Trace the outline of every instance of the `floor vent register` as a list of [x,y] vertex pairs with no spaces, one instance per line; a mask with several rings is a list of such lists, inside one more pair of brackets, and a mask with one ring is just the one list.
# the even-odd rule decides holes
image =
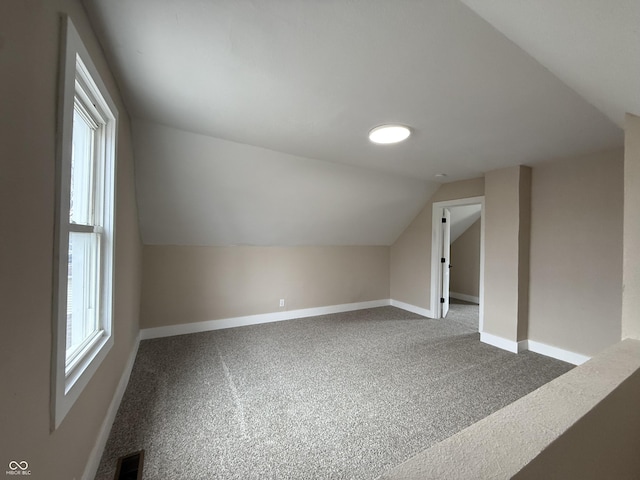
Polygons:
[[121,457],[118,460],[116,472],[114,480],[142,480],[144,454],[144,450],[143,450]]

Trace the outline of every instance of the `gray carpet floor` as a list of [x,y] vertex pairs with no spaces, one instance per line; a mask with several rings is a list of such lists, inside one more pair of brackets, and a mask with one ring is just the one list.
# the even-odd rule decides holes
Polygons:
[[446,320],[453,320],[465,324],[475,331],[479,331],[479,305],[474,303],[452,298],[450,298],[450,302],[449,311],[446,317]]
[[529,352],[515,355],[481,343],[474,329],[457,321],[431,320],[390,306],[367,310],[151,340],[141,342],[131,378],[111,432],[96,479],[113,480],[117,456],[145,448],[144,479],[373,479],[433,444],[444,439],[568,371],[573,366]]

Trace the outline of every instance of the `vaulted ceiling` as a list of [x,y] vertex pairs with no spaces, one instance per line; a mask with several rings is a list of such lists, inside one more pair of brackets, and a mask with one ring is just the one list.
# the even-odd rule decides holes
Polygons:
[[475,205],[468,205],[451,207],[449,208],[451,216],[450,219],[450,242],[453,243],[479,219],[481,215],[481,206],[477,204]]
[[461,0],[468,6],[611,119],[615,123],[622,127],[625,113],[640,114],[640,2],[636,0],[567,0],[545,1],[521,0]]
[[[84,0],[134,122],[137,194],[144,243],[214,245],[391,244],[439,185],[433,175],[445,172],[447,181],[476,177],[492,169],[608,149],[623,145],[622,119],[625,109],[639,114],[638,71],[640,41],[637,0],[559,0],[552,2],[498,0],[493,2],[446,0],[413,1],[275,0]],[[386,121],[410,125],[413,134],[402,144],[382,146],[369,143],[366,132]]]

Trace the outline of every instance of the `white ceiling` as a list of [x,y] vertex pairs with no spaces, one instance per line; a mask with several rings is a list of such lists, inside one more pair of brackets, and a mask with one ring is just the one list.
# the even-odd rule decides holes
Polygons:
[[[143,235],[146,243],[251,244],[388,244],[394,240],[435,187],[434,174],[447,173],[447,181],[476,177],[494,169],[622,146],[623,132],[609,118],[458,0],[363,0],[359,1],[215,0],[84,0],[86,6],[123,93],[130,114],[149,127],[135,129],[138,196]],[[199,213],[215,196],[190,194],[198,189],[185,180],[202,181],[215,164],[216,182],[228,190],[229,215],[210,215],[204,227]],[[248,171],[255,210],[240,207],[249,188],[236,173],[235,154],[222,157],[219,146],[223,140],[261,148],[242,152],[243,161],[262,168]],[[368,129],[385,122],[405,123],[414,131],[407,142],[392,146],[373,145],[367,141]],[[362,192],[368,180],[381,197],[385,196],[384,174],[392,186],[402,183],[398,174],[413,180],[411,192],[396,202],[397,209],[385,209]],[[153,124],[171,126],[182,149],[163,144]],[[297,182],[304,186],[288,197],[270,187],[278,171],[285,193]],[[343,190],[339,208],[318,206],[335,198],[334,184]],[[316,215],[317,233],[294,228],[308,223],[310,213]],[[200,150],[187,149],[189,132],[198,133]],[[291,228],[273,229],[283,221],[281,206],[290,203],[286,219]],[[294,175],[282,167],[294,168],[294,158],[306,166]],[[346,221],[347,212],[360,213]],[[264,221],[256,223],[257,210]]]
[[622,127],[626,111],[640,116],[640,0],[493,0],[489,2],[482,0],[461,0],[600,110],[616,123]]

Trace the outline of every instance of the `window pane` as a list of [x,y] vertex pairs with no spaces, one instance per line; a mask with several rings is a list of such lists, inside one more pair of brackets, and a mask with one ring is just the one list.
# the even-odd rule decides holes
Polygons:
[[84,343],[98,330],[99,290],[99,274],[100,238],[99,234],[70,232],[69,243],[68,277],[67,294],[67,324],[66,357],[67,364],[73,359],[74,355],[84,347]]
[[93,193],[94,187],[93,183],[94,167],[93,157],[94,129],[80,110],[82,108],[77,105],[74,109],[73,124],[71,171],[70,209],[69,218],[71,223],[88,225],[93,223]]

